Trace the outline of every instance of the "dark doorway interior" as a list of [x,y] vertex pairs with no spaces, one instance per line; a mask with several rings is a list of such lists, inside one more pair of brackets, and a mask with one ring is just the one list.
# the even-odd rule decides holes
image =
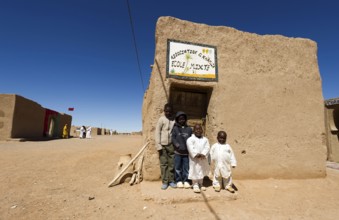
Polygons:
[[335,108],[333,112],[333,116],[335,128],[337,131],[339,128],[339,107]]
[[339,130],[338,132],[339,128],[339,108],[337,105],[337,109],[336,107],[333,112],[334,125],[335,126],[333,131],[332,129],[332,133],[337,135],[337,139],[339,142]]
[[212,88],[206,87],[184,87],[179,85],[171,86],[170,93],[170,102],[173,106],[174,112],[183,111],[187,114],[188,118],[188,125],[193,126],[197,123],[201,124],[205,127],[206,118],[209,101],[212,92]]

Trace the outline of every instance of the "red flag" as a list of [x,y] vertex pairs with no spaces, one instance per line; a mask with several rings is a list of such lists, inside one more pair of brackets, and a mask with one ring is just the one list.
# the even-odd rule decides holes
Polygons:
[[70,108],[68,108],[68,111],[74,111],[74,107]]

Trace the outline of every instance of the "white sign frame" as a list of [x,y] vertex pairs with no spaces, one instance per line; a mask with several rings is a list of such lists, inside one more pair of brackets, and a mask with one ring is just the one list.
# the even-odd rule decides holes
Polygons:
[[213,46],[180,41],[168,39],[167,44],[167,65],[166,72],[168,78],[175,78],[187,80],[200,81],[218,81],[217,51],[217,47]]

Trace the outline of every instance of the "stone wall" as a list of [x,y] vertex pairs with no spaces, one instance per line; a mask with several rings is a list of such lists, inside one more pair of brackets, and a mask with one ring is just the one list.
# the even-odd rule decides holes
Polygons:
[[[211,145],[216,142],[216,135],[219,130],[225,130],[228,134],[228,142],[234,149],[238,162],[238,166],[234,172],[235,178],[247,179],[274,178],[299,178],[322,177],[326,175],[325,165],[326,155],[324,113],[321,82],[317,60],[317,45],[313,40],[298,38],[290,38],[278,35],[260,35],[239,31],[233,28],[221,26],[211,26],[189,22],[170,17],[160,17],[156,26],[156,46],[154,62],[149,87],[144,96],[143,109],[143,133],[144,141],[150,141],[150,146],[147,150],[144,165],[144,179],[149,180],[156,180],[160,178],[160,172],[158,154],[154,146],[154,134],[156,122],[162,113],[163,106],[170,100],[172,87],[187,88],[197,91],[205,91],[208,95],[206,126],[206,133]],[[218,82],[189,81],[171,78],[166,78],[166,69],[167,43],[168,39],[199,44],[211,45],[217,47],[218,75]],[[175,109],[184,111],[186,109]]]

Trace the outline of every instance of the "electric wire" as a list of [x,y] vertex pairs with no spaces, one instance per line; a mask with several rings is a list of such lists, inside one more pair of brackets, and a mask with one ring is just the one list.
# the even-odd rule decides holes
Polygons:
[[136,54],[137,61],[139,72],[143,93],[145,90],[145,89],[141,71],[139,58],[137,46],[136,41],[134,29],[132,17],[130,7],[129,2],[130,1],[126,0],[128,9],[129,16],[130,22],[132,33],[134,44],[134,46]]

